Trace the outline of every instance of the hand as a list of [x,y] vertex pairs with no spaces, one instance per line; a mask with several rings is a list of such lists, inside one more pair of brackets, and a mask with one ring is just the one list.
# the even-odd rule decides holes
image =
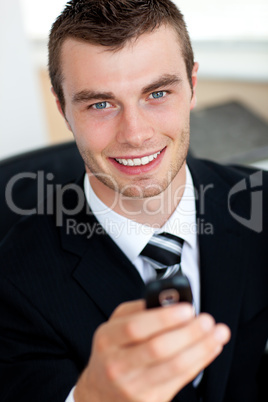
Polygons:
[[187,303],[182,303],[168,307],[146,310],[143,300],[121,304],[114,312],[109,321],[98,328],[94,337],[91,357],[88,364],[76,386],[74,397],[76,402],[162,402],[169,401],[188,383],[196,377],[198,373],[213,361],[221,352],[225,343],[230,340],[230,330],[225,324],[216,324],[213,318],[207,314],[194,315],[193,308]]

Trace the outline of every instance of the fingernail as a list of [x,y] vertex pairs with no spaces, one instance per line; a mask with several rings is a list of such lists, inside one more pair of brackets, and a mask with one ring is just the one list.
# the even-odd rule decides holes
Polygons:
[[200,318],[199,318],[201,326],[204,331],[210,331],[214,324],[214,320],[212,319],[213,318],[207,315],[202,315],[204,316],[200,316]]
[[174,314],[177,318],[184,319],[189,319],[193,317],[194,315],[194,311],[193,307],[189,304],[180,304],[176,306],[174,306]]
[[228,328],[224,326],[219,326],[215,328],[215,330],[214,335],[217,340],[221,342],[226,342],[228,341],[230,336],[230,332]]

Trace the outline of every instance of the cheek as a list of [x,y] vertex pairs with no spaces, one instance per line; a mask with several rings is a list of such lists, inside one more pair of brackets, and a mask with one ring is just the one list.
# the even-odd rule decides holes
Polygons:
[[91,121],[88,119],[80,119],[75,119],[75,121],[73,129],[75,138],[78,144],[85,149],[95,153],[102,153],[105,149],[109,147],[113,141],[113,135],[114,129],[111,124],[104,123]]
[[168,109],[159,111],[154,114],[154,119],[153,119],[156,130],[165,135],[166,135],[172,139],[176,139],[178,135],[184,129],[189,118],[187,119],[184,112],[177,108],[172,110]]
[[191,93],[190,88],[187,88],[175,97],[174,97],[168,102],[166,106],[161,109],[158,119],[159,119],[160,123],[167,134],[174,139],[181,137],[186,130],[186,133],[189,129],[190,120],[191,100]]

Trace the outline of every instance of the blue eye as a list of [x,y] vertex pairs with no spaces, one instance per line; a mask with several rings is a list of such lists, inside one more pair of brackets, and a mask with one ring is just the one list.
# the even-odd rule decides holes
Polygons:
[[155,99],[158,99],[164,97],[166,93],[165,91],[157,91],[159,92],[154,92],[149,96]]
[[103,101],[105,102],[100,102],[93,105],[93,108],[100,110],[105,109],[107,106],[107,102]]

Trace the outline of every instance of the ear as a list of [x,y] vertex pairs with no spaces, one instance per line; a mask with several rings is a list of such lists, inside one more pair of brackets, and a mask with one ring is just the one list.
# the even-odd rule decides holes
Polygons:
[[72,132],[71,126],[70,125],[66,118],[64,111],[62,109],[60,102],[56,93],[53,87],[51,87],[51,91],[55,98],[56,103],[57,107],[58,110],[64,119],[68,129]]
[[197,100],[196,95],[197,79],[197,75],[199,67],[199,64],[196,62],[195,62],[193,67],[192,74],[192,84],[193,90],[192,97],[190,105],[190,110],[193,110],[196,105]]

